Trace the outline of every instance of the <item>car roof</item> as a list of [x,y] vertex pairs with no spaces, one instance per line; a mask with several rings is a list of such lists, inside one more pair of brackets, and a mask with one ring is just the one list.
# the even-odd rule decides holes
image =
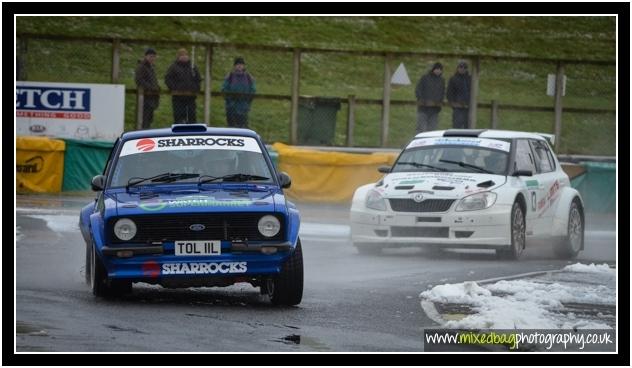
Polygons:
[[201,135],[215,135],[238,136],[253,137],[251,138],[260,139],[259,135],[253,130],[239,128],[209,127],[204,124],[173,124],[170,128],[152,129],[141,130],[125,132],[120,136],[121,140],[127,140],[152,137],[167,136]]
[[425,132],[417,134],[414,138],[431,137],[442,137],[446,136],[455,137],[468,137],[491,138],[503,138],[507,139],[518,138],[528,138],[542,140],[546,140],[545,138],[548,134],[503,130],[481,129],[450,129],[448,130],[444,130]]

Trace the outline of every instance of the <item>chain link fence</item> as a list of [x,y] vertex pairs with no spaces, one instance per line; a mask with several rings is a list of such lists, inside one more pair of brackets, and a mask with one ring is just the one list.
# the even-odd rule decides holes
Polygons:
[[[442,63],[446,89],[449,80],[455,73],[459,58],[455,56],[365,53],[354,51],[300,50],[300,67],[295,69],[295,50],[290,48],[213,44],[208,54],[206,45],[169,42],[94,40],[49,37],[31,35],[18,37],[17,50],[18,79],[48,82],[111,83],[125,84],[125,131],[139,128],[143,110],[139,108],[139,91],[135,82],[135,73],[148,47],[156,50],[155,73],[160,90],[159,101],[153,113],[152,128],[169,126],[182,116],[218,127],[228,126],[226,98],[242,97],[250,101],[246,121],[248,127],[258,132],[267,143],[292,141],[292,123],[296,124],[296,144],[341,146],[402,148],[416,132],[417,118],[416,85],[436,61]],[[547,79],[558,70],[555,61],[530,60],[507,57],[481,57],[479,61],[476,128],[491,128],[552,133],[555,125],[554,96],[547,95]],[[594,64],[570,61],[564,64],[565,94],[562,98],[562,114],[559,153],[595,155],[614,155],[616,136],[616,76],[614,63]],[[195,102],[195,111],[191,110],[192,104],[173,103],[181,96],[168,88],[165,79],[169,67],[174,63],[180,48],[186,49],[190,59],[200,75],[199,89],[195,87],[188,97]],[[234,67],[234,59],[242,57],[257,89],[253,96],[222,93],[224,80]],[[388,85],[387,81],[400,64],[404,65],[411,83],[407,85]],[[452,107],[444,100],[437,129],[452,128]],[[295,108],[296,121],[293,121],[293,80],[296,76],[299,85]],[[466,59],[471,73],[477,60]],[[387,85],[389,90],[387,107],[383,104]],[[385,72],[385,60],[389,60],[388,77]]]

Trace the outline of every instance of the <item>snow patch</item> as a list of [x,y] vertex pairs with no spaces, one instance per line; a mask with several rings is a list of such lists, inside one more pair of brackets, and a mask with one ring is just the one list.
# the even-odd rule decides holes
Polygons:
[[20,226],[16,226],[16,242],[17,242],[24,238],[24,234],[21,233],[21,228]]
[[608,273],[615,274],[615,269],[611,268],[608,264],[604,263],[605,264],[596,265],[592,262],[590,265],[578,263],[564,267],[563,271],[583,273]]

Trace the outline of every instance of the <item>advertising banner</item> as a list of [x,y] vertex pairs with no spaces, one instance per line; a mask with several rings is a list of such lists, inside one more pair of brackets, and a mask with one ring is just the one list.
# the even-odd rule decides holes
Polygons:
[[16,81],[16,132],[18,136],[24,135],[91,140],[114,141],[124,131],[124,97],[125,85],[99,84],[65,83],[34,82]]

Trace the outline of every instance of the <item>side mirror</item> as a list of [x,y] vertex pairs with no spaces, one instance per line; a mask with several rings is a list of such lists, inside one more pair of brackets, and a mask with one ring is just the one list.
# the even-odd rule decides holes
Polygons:
[[380,166],[378,169],[379,172],[382,173],[387,174],[391,172],[391,167],[387,166]]
[[512,176],[518,177],[519,176],[529,176],[529,177],[533,175],[532,171],[530,170],[517,170],[516,172],[515,170]]
[[93,191],[102,191],[105,185],[105,176],[103,175],[96,175],[98,176],[94,176],[91,182],[91,187]]
[[290,176],[286,173],[284,172],[282,172],[278,174],[278,178],[281,186],[281,188],[289,188],[291,185],[291,180]]

